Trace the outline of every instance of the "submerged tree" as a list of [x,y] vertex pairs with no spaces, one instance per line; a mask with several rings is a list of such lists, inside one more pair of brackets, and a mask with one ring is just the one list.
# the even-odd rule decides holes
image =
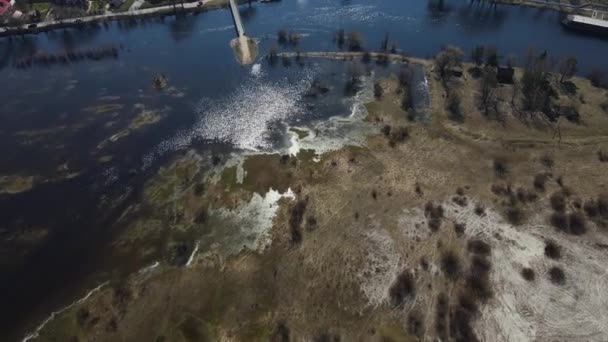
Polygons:
[[335,40],[339,48],[342,49],[345,43],[345,31],[342,29],[341,29],[337,31]]
[[347,37],[348,47],[350,51],[358,51],[362,50],[363,40],[361,35],[357,32],[352,31],[347,34]]

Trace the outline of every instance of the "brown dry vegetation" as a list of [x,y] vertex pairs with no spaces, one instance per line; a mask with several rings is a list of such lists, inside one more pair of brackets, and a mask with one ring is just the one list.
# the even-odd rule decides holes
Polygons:
[[[545,229],[543,233],[557,241],[583,222],[587,235],[603,236],[607,231],[598,224],[607,220],[605,165],[597,159],[597,145],[608,146],[608,118],[598,106],[605,98],[605,92],[591,87],[587,80],[572,79],[585,97],[585,103],[562,95],[563,101],[578,102],[581,124],[561,122],[559,140],[552,124],[524,121],[508,109],[513,86],[501,86],[497,91],[503,120],[490,120],[477,110],[478,81],[466,75],[452,82],[460,88],[464,121],[450,121],[443,84],[428,71],[431,93],[430,124],[410,122],[396,91],[400,86],[397,77],[379,82],[383,95],[368,105],[368,122],[379,131],[367,138],[366,147],[348,147],[323,155],[317,163],[306,151],[295,157],[265,155],[248,157],[242,166],[247,171],[242,184],[235,182],[236,168],[225,168],[216,181],[202,185],[194,167],[184,169],[180,182],[151,181],[144,193],[147,205],[172,215],[172,219],[209,225],[209,219],[199,220],[202,207],[236,209],[256,193],[266,193],[271,188],[284,192],[292,188],[296,199],[282,200],[271,231],[272,244],[260,251],[243,250],[236,255],[201,254],[192,267],[170,267],[144,280],[134,276],[117,300],[109,288],[50,324],[43,332],[43,340],[94,339],[112,341],[204,340],[210,336],[228,340],[327,340],[411,341],[421,338],[463,341],[485,340],[476,325],[482,318],[482,307],[495,305],[499,289],[493,281],[495,254],[496,246],[518,244],[497,233],[489,238],[471,238],[470,226],[454,218],[469,206],[471,215],[481,220],[494,212],[502,213],[502,223],[515,231],[531,220],[542,221],[554,214],[565,215],[566,230]],[[568,274],[557,266],[546,267],[546,281],[569,287]],[[518,267],[523,282],[533,285],[541,281],[530,267]],[[393,144],[387,143],[395,127],[403,127],[407,135]],[[551,246],[547,255],[556,260],[560,254]],[[180,215],[175,215],[173,207],[180,207]],[[576,197],[588,199],[578,204]],[[429,62],[420,61],[430,70]],[[181,189],[176,198],[174,189]]]

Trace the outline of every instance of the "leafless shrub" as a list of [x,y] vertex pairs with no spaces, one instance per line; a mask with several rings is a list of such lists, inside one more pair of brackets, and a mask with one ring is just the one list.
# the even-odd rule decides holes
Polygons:
[[383,94],[383,89],[380,83],[381,82],[376,81],[375,83],[374,81],[374,95],[376,99],[378,99],[382,98]]
[[466,196],[453,196],[452,199],[453,202],[462,207],[464,207],[468,204],[468,200]]
[[466,227],[465,228],[465,224],[461,223],[454,223],[454,230],[457,236],[460,237],[463,235]]
[[410,334],[419,338],[421,338],[424,334],[424,322],[420,314],[416,311],[412,311],[408,316],[407,325],[407,329]]
[[491,252],[491,246],[486,242],[482,240],[477,239],[473,239],[468,242],[467,247],[468,251],[471,253],[480,255],[485,256],[489,256]]
[[448,304],[448,298],[444,293],[440,293],[437,298],[436,307],[436,312],[435,325],[437,337],[443,341],[447,341],[448,332],[447,321],[449,307]]
[[394,306],[401,306],[405,301],[407,299],[414,296],[416,291],[414,278],[408,270],[405,270],[399,274],[395,281],[391,286],[389,290],[389,294],[391,302]]
[[598,150],[598,158],[600,162],[608,162],[608,152],[605,152],[601,150]]
[[505,211],[505,215],[508,222],[514,225],[521,225],[523,222],[525,217],[523,212],[520,207],[513,206],[508,208]]
[[443,207],[440,205],[435,206],[433,202],[428,202],[425,206],[425,217],[427,218],[429,227],[433,232],[437,231],[440,227],[443,216]]
[[566,206],[566,202],[564,194],[561,192],[555,192],[550,198],[550,204],[553,209],[554,210],[558,212],[562,212],[565,210]]
[[559,260],[561,257],[561,247],[554,242],[554,241],[549,240],[545,242],[545,246],[544,253],[547,257],[555,260]]
[[521,272],[522,277],[527,281],[534,281],[535,279],[535,275],[534,271],[530,268],[523,268]]
[[459,277],[461,272],[461,268],[460,261],[457,255],[452,251],[448,251],[443,254],[441,258],[441,268],[445,275],[450,279],[454,280]]
[[272,335],[271,342],[289,342],[290,340],[290,331],[286,324],[283,322],[279,322]]
[[561,285],[565,284],[566,278],[565,274],[562,269],[556,266],[555,266],[549,269],[549,278],[551,282],[557,285]]
[[298,200],[291,208],[290,213],[289,224],[291,236],[291,240],[292,244],[299,244],[302,239],[301,224],[303,220],[307,205],[307,200]]
[[478,204],[475,207],[474,211],[477,216],[483,216],[485,213],[485,209],[482,205]]
[[501,158],[495,158],[493,162],[494,172],[497,177],[504,178],[509,172],[506,160],[505,160]]

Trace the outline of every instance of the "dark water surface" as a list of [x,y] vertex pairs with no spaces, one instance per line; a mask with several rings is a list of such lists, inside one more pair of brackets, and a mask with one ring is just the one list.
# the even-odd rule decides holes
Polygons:
[[[235,149],[272,148],[267,127],[274,123],[312,120],[331,115],[349,114],[348,105],[336,94],[329,103],[316,103],[314,110],[302,104],[302,94],[314,78],[341,75],[344,71],[340,63],[307,61],[306,66],[272,67],[261,57],[256,67],[237,65],[228,43],[234,36],[230,14],[226,9],[193,15],[117,22],[83,29],[68,29],[41,34],[0,39],[0,152],[0,175],[35,175],[37,183],[33,190],[21,194],[0,196],[0,258],[11,258],[10,236],[33,229],[44,229],[49,235],[22,259],[0,263],[0,341],[18,340],[53,310],[82,295],[87,289],[120,273],[126,274],[142,267],[142,263],[103,261],[104,249],[117,233],[113,223],[128,204],[139,198],[141,186],[167,158],[193,145],[220,153]],[[608,40],[567,31],[559,23],[562,17],[558,12],[522,7],[492,6],[464,1],[338,0],[285,0],[241,9],[247,34],[260,39],[260,51],[263,56],[276,41],[276,32],[282,28],[305,34],[298,47],[303,51],[336,50],[332,37],[337,29],[356,30],[363,35],[365,48],[376,50],[387,31],[400,50],[411,56],[431,57],[444,44],[459,45],[466,51],[479,44],[496,46],[502,56],[522,56],[528,48],[546,49],[556,60],[575,54],[582,74],[595,67],[607,68]],[[65,65],[37,65],[24,69],[15,68],[15,63],[37,53],[51,53],[107,46],[118,47],[118,56],[97,61],[85,60]],[[114,142],[99,146],[102,141],[126,128],[141,109],[162,112],[163,119]],[[161,92],[152,89],[151,81],[155,72],[168,75],[170,89]],[[122,105],[102,113],[96,113],[100,106]],[[114,157],[110,163],[100,163],[97,159],[107,155]],[[67,180],[68,174],[76,172],[78,176]],[[125,200],[107,204],[123,195]]]

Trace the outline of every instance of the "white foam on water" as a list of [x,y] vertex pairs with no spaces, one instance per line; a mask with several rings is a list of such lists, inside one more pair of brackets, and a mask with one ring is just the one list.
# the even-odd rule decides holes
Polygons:
[[156,158],[169,152],[186,148],[195,140],[210,140],[230,144],[236,149],[248,151],[268,151],[273,147],[270,138],[269,125],[274,122],[280,122],[298,115],[304,112],[301,103],[302,96],[311,83],[314,71],[310,69],[305,69],[296,77],[297,81],[290,80],[286,78],[279,81],[271,81],[265,78],[263,73],[258,77],[253,77],[248,79],[231,93],[220,99],[211,99],[203,98],[194,109],[198,115],[198,119],[193,126],[188,129],[180,131],[170,138],[162,142],[143,158],[143,168],[148,168]]
[[256,77],[261,75],[261,64],[259,63],[257,63],[253,65],[251,70],[251,74]]
[[86,295],[80,299],[59,310],[52,312],[50,316],[45,319],[35,330],[35,331],[26,335],[22,342],[26,342],[39,337],[39,334],[42,329],[58,315],[71,308],[74,306],[82,303],[89,299],[93,294],[109,283],[110,282],[106,281],[90,291]]
[[315,24],[327,27],[339,21],[343,21],[345,17],[352,21],[363,23],[377,22],[381,21],[402,22],[405,17],[392,14],[379,10],[377,6],[373,5],[368,5],[352,4],[354,5],[316,7],[307,12],[299,11],[298,13],[293,12],[288,15],[293,18],[293,22],[300,24]]

